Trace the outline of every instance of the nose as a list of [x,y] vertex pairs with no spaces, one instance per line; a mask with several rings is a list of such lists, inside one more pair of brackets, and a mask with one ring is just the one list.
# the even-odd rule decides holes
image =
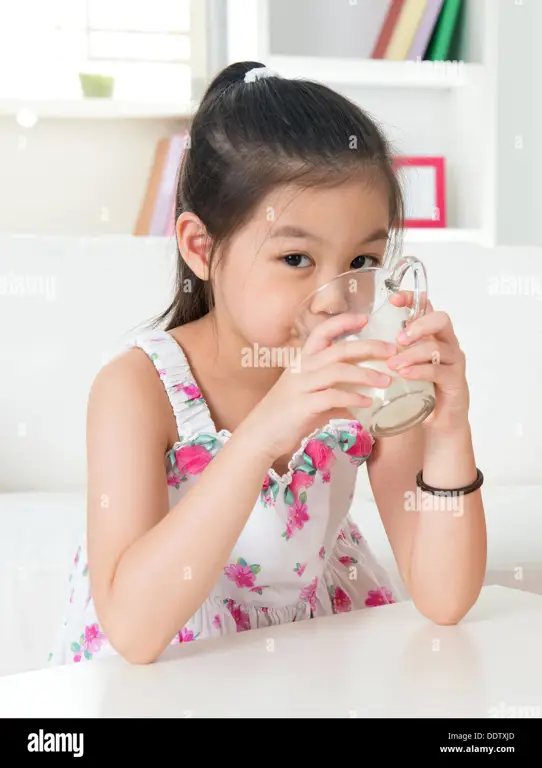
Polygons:
[[330,283],[326,284],[314,293],[309,309],[313,315],[324,314],[328,316],[340,314],[347,311],[350,303],[347,294],[348,286],[341,281],[333,281]]

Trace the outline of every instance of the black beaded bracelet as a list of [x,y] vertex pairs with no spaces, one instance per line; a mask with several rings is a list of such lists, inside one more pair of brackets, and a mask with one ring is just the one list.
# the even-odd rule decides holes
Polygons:
[[484,477],[480,469],[477,468],[477,477],[472,483],[461,488],[453,489],[442,489],[431,487],[424,482],[422,476],[422,470],[419,471],[416,478],[416,485],[424,491],[437,496],[442,496],[451,497],[462,496],[473,492],[481,487],[484,481]]

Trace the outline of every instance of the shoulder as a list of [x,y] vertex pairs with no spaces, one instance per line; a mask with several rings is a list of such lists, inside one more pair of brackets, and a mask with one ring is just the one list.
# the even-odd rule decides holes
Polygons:
[[134,346],[120,353],[101,368],[93,379],[89,393],[87,411],[87,427],[90,438],[93,433],[93,427],[112,437],[115,431],[120,431],[126,434],[145,431],[146,435],[155,434],[157,441],[164,444],[165,449],[175,431],[168,399],[159,377],[155,366],[147,353],[140,347]]

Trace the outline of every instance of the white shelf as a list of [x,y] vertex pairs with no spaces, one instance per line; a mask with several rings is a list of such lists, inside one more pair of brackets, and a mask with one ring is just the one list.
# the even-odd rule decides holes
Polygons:
[[189,103],[157,102],[148,101],[142,102],[116,100],[112,98],[84,98],[57,100],[40,100],[0,99],[0,116],[11,116],[15,117],[23,110],[27,110],[39,119],[46,118],[107,119],[188,119],[195,112],[194,105]]
[[403,61],[341,59],[337,58],[329,59],[318,57],[296,57],[272,55],[268,57],[268,65],[284,77],[295,78],[307,77],[323,82],[349,86],[372,87],[449,89],[466,86],[480,69],[481,65],[459,62]]

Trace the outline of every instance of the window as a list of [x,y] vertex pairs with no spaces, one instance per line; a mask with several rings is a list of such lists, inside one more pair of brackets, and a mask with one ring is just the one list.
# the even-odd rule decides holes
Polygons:
[[81,96],[79,73],[108,75],[114,78],[114,98],[130,100],[188,101],[191,97],[192,63],[194,26],[200,30],[198,5],[194,0],[16,0],[0,4],[0,98],[45,99],[77,98]]

